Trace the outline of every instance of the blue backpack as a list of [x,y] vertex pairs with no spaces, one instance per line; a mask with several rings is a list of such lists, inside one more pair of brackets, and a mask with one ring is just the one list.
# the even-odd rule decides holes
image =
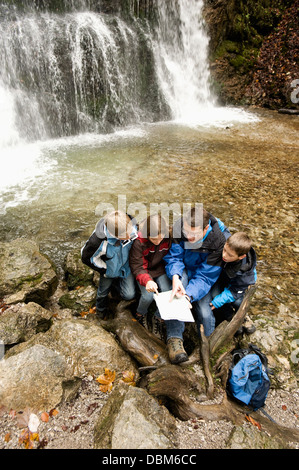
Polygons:
[[264,406],[265,402],[270,386],[270,381],[268,375],[268,364],[267,357],[261,352],[259,348],[251,344],[250,343],[248,349],[243,349],[235,350],[232,355],[232,363],[230,367],[226,389],[228,396],[229,396],[242,404],[246,404],[254,410],[256,410]]

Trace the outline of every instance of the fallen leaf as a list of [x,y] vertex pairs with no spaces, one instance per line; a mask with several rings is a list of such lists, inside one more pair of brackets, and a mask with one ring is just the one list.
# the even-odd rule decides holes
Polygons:
[[81,313],[80,311],[80,316],[83,317],[87,316],[89,312],[87,311],[82,311]]
[[105,393],[110,392],[111,392],[115,378],[115,371],[111,371],[107,368],[105,368],[105,373],[99,376],[96,380],[97,381],[101,384],[100,386],[100,390]]
[[17,423],[18,427],[23,428],[29,427],[28,426],[31,413],[32,415],[32,410],[28,408],[27,408],[22,412],[18,413],[17,419]]
[[48,422],[49,420],[49,414],[47,412],[43,412],[41,415],[41,420],[44,422]]
[[44,449],[48,443],[47,439],[45,438],[43,438],[39,443],[38,447],[36,448],[39,449]]
[[261,430],[261,427],[260,423],[259,423],[250,416],[248,415],[246,415],[246,418],[249,422],[257,427],[258,427],[259,430]]
[[158,354],[155,354],[153,357],[154,360],[157,360],[159,356]]
[[35,434],[36,433],[40,423],[37,415],[33,413],[31,413],[29,418],[28,427],[31,432],[31,433]]
[[134,381],[135,375],[135,373],[131,371],[126,371],[122,373],[123,377],[121,380],[122,382],[127,383],[127,384],[132,386],[136,386],[136,382]]
[[5,442],[9,442],[11,438],[10,432],[8,432],[5,436],[4,438]]
[[98,406],[98,404],[97,403],[93,403],[89,405],[87,409],[87,415],[90,416],[95,410]]
[[286,405],[282,405],[282,410],[286,411],[287,410],[287,406]]
[[53,410],[50,410],[49,414],[52,418],[53,415],[54,417],[60,412],[56,409],[51,409]]
[[19,438],[19,444],[23,444],[24,445],[26,449],[32,449],[33,447],[33,442],[35,441],[39,442],[39,436],[37,433],[33,433],[29,430],[28,426],[27,428],[23,430],[20,437]]

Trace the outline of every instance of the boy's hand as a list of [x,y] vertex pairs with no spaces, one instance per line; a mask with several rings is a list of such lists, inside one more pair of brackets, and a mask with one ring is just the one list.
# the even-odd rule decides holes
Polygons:
[[185,293],[186,293],[182,283],[179,278],[178,275],[174,275],[172,281],[172,292],[170,298],[170,302],[173,300],[174,296],[181,297],[185,295]]
[[154,293],[158,294],[158,285],[152,280],[151,280],[147,282],[146,286],[146,290],[149,292],[156,292]]
[[215,308],[215,306],[211,303],[210,302],[211,310],[214,310]]

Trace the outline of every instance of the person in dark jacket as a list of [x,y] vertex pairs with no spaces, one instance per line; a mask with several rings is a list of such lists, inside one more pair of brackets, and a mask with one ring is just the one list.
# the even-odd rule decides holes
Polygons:
[[[224,246],[222,256],[222,271],[220,277],[207,295],[199,303],[199,309],[203,315],[212,312],[218,315],[220,320],[223,319],[230,320],[235,312],[240,306],[247,288],[251,285],[255,284],[257,279],[256,264],[256,253],[252,246],[252,241],[246,233],[242,232],[236,232],[228,238]],[[245,333],[252,333],[255,329],[252,323],[247,319],[244,326]],[[221,309],[217,313],[214,309]]]
[[[160,214],[149,215],[149,217],[140,223],[140,230],[138,233],[138,238],[134,241],[131,249],[129,259],[131,270],[138,284],[140,291],[140,297],[137,309],[136,316],[139,322],[146,328],[148,327],[147,316],[148,310],[154,299],[153,294],[156,293],[171,290],[171,282],[165,272],[164,256],[169,252],[171,241],[169,234],[169,228],[164,218]],[[158,309],[153,317],[152,328],[153,333],[161,339],[163,339],[162,326],[162,321]]]
[[81,250],[81,256],[83,263],[100,273],[100,278],[96,302],[96,311],[99,318],[104,318],[107,308],[107,298],[113,283],[115,283],[123,300],[131,300],[135,298],[135,281],[130,269],[129,262],[129,253],[132,246],[132,241],[137,238],[137,228],[134,224],[132,218],[128,215],[120,211],[116,211],[107,215],[98,222],[94,231]]
[[[207,316],[201,317],[197,307],[198,303],[209,291],[218,278],[221,272],[221,254],[227,238],[230,234],[226,226],[218,219],[203,209],[193,208],[173,225],[173,242],[170,251],[164,258],[166,264],[165,268],[168,276],[172,281],[172,298],[185,296],[192,306],[192,313],[198,324],[203,324],[206,336],[212,333],[215,325],[215,318],[211,311]],[[167,343],[170,360],[173,364],[186,361],[188,357],[183,347],[184,322],[176,320],[165,321],[167,333]]]

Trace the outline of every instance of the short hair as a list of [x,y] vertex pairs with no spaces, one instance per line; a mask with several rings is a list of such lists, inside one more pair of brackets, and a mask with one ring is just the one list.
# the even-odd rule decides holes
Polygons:
[[113,236],[117,238],[124,238],[128,236],[132,232],[133,228],[133,224],[131,218],[125,213],[121,211],[117,211],[109,213],[105,217],[105,222],[108,232]]
[[250,251],[252,245],[252,241],[248,235],[244,232],[236,232],[228,238],[226,243],[227,243],[231,250],[232,249],[239,256],[246,254]]
[[200,226],[203,230],[209,223],[210,217],[210,215],[205,209],[196,207],[192,207],[183,218],[184,222],[186,222],[192,228]]
[[140,225],[141,225],[141,232],[143,237],[148,238],[150,238],[148,237],[154,238],[163,233],[164,237],[168,237],[169,235],[169,227],[165,219],[162,215],[158,214],[152,214],[147,217]]

